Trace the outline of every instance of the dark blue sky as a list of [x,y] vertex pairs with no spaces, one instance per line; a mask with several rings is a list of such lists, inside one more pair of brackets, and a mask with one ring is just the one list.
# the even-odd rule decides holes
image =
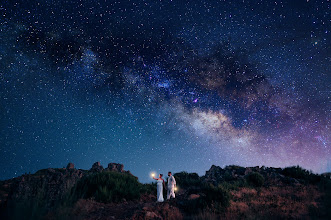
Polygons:
[[105,166],[110,162],[122,163],[144,182],[149,181],[149,172],[184,171],[197,172],[201,175],[213,164],[221,166],[236,164],[244,166],[255,166],[260,165],[281,167],[293,165],[299,165],[317,172],[331,171],[330,132],[330,1],[289,0],[281,1],[175,1],[121,1],[95,0],[49,1],[6,1],[0,4],[0,144],[0,179],[6,179],[47,167],[62,167],[72,161],[78,168],[89,169],[94,162],[99,161]]

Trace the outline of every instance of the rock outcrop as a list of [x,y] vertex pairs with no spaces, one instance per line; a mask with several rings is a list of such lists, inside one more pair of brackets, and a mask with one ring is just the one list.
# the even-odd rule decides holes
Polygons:
[[92,169],[91,167],[90,171],[95,172],[100,172],[104,170],[103,166],[99,163],[101,162],[96,162],[92,165]]
[[126,171],[124,170],[124,166],[123,164],[115,163],[109,163],[107,168],[104,170],[108,171],[112,171],[122,173],[126,173],[135,177],[130,171]]
[[96,162],[89,171],[79,169],[75,169],[74,163],[70,163],[64,168],[50,168],[37,171],[35,174],[26,174],[13,179],[0,182],[0,209],[9,206],[14,210],[26,205],[26,209],[33,209],[35,205],[43,201],[42,207],[47,210],[49,210],[60,202],[67,194],[70,190],[83,176],[98,172],[108,171],[124,173],[129,173],[132,175],[129,171],[125,171],[123,164],[110,163],[106,171],[100,164],[100,162]]
[[114,171],[122,173],[124,172],[124,166],[123,164],[113,163],[109,163],[107,168],[106,169],[110,171]]
[[[162,203],[156,203],[156,185],[148,185],[143,191],[136,185],[130,188],[136,189],[141,197],[123,198],[117,201],[103,201],[97,200],[94,192],[88,197],[81,196],[87,191],[79,191],[79,185],[88,190],[96,186],[94,182],[88,186],[84,184],[95,177],[115,176],[115,179],[107,180],[116,182],[120,176],[131,180],[122,182],[121,189],[125,189],[134,179],[126,175],[120,175],[111,172],[115,172],[132,175],[129,171],[125,171],[123,164],[111,163],[105,168],[99,162],[95,162],[89,170],[76,169],[73,163],[69,163],[65,168],[51,168],[40,170],[33,174],[26,174],[10,180],[0,181],[0,219],[61,219],[57,215],[75,219],[189,219],[197,213],[203,205],[211,205],[205,210],[208,216],[196,217],[216,219],[237,219],[251,216],[255,217],[257,213],[265,218],[270,215],[282,219],[290,216],[294,219],[317,217],[313,214],[328,209],[316,202],[327,198],[320,189],[317,184],[322,177],[325,185],[329,179],[329,175],[323,175],[319,176],[295,167],[287,170],[279,168],[230,166],[223,168],[213,165],[201,178],[195,173],[178,172],[178,184],[181,188],[176,193],[176,198]],[[220,215],[208,215],[208,210],[231,201],[231,206],[223,206],[229,209]],[[252,177],[263,179],[262,185],[253,185]],[[210,186],[210,184],[217,186],[221,184],[233,186],[235,190]],[[112,189],[106,182],[105,191]],[[68,206],[73,197],[77,200]],[[230,192],[232,200],[228,200]],[[322,213],[318,217],[327,215]],[[76,195],[70,192],[78,192]],[[297,213],[292,210],[299,210]],[[61,204],[65,201],[66,205]]]
[[40,170],[36,174],[30,175],[24,175],[15,179],[9,195],[8,201],[17,203],[27,201],[33,201],[41,199],[45,202],[45,207],[49,208],[53,206],[56,202],[61,200],[71,187],[75,185],[78,180],[83,177],[84,173],[80,170],[66,169],[56,169],[48,168],[50,169]]
[[75,168],[73,163],[68,163],[67,167],[65,168],[68,169],[74,169]]
[[299,184],[299,180],[289,177],[282,175],[283,169],[279,168],[270,168],[262,166],[262,167],[257,166],[255,167],[250,167],[230,166],[226,166],[224,169],[218,166],[212,165],[210,169],[207,171],[205,175],[201,177],[203,181],[212,184],[217,185],[223,181],[234,181],[242,179],[246,179],[244,178],[251,173],[255,172],[261,174],[265,179],[265,185],[272,185],[277,186],[290,184],[295,185]]

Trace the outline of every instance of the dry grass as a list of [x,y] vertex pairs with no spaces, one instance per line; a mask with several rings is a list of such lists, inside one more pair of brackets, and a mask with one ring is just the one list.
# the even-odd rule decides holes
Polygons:
[[191,220],[218,220],[222,218],[221,216],[215,213],[210,212],[206,211],[201,211],[203,212],[200,212],[196,215],[192,216],[188,216],[187,218],[184,219]]
[[301,219],[310,218],[313,213],[311,212],[319,209],[320,204],[318,202],[322,196],[317,186],[287,186],[285,187],[275,187],[261,188],[258,190],[247,188],[241,188],[236,191],[232,191],[232,199],[231,204],[224,216],[227,219],[236,219],[240,218],[253,219],[272,218],[270,219],[288,218]]

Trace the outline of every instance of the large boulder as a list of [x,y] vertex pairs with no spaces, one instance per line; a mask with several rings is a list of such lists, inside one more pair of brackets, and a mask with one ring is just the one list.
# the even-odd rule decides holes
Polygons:
[[92,169],[91,167],[90,171],[95,172],[100,172],[104,170],[103,166],[99,163],[101,162],[96,162],[92,165]]
[[212,165],[210,169],[207,171],[206,172],[205,176],[203,177],[203,181],[206,182],[215,184],[220,181],[221,178],[222,180],[222,176],[224,172],[224,171],[221,167],[213,165]]
[[122,173],[124,172],[124,166],[123,164],[113,163],[109,163],[107,168],[106,169],[106,170],[119,172]]
[[74,169],[74,164],[72,163],[68,163],[67,167],[65,168],[68,169]]
[[124,170],[124,166],[123,164],[115,163],[109,163],[107,168],[104,170],[109,171],[123,173],[125,173],[133,176],[138,179],[137,177],[133,175],[130,171],[126,171]]

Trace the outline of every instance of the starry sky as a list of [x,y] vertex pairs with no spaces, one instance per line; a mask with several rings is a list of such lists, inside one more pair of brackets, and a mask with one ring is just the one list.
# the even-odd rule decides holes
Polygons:
[[331,172],[330,92],[331,76],[330,0],[206,0],[202,1],[172,0],[14,0],[0,2],[0,168],[0,179],[7,179],[48,167],[64,167],[69,162],[73,162],[77,168],[88,169],[98,160],[104,167],[110,162],[121,163],[143,182],[151,181],[149,173],[153,171],[159,173],[186,171],[202,175],[213,165],[269,166],[280,167],[299,165],[316,173]]

